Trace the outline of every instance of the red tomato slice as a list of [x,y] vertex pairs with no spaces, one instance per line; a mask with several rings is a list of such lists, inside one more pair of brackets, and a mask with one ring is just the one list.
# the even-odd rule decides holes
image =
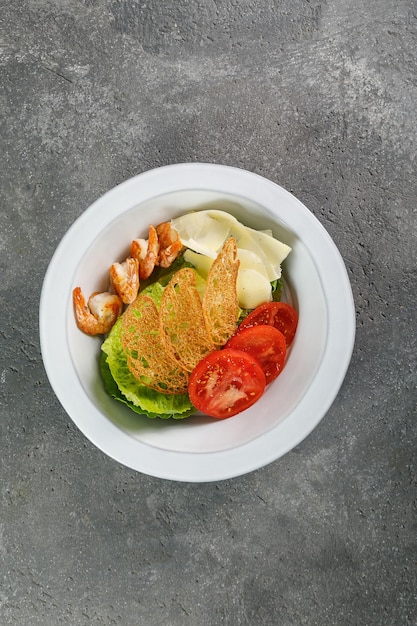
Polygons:
[[188,386],[190,400],[197,409],[212,417],[220,419],[230,417],[252,406],[263,394],[266,384],[265,376],[260,365],[251,355],[244,352],[232,349],[223,349],[211,353],[199,362],[190,375]]
[[238,333],[242,329],[258,325],[271,325],[281,332],[284,336],[286,341],[287,347],[291,344],[294,338],[298,323],[298,315],[294,308],[288,304],[283,302],[269,302],[256,307],[243,321],[239,326]]
[[274,327],[269,325],[256,325],[239,331],[226,343],[226,348],[231,348],[243,351],[253,356],[260,364],[265,375],[266,385],[275,380],[282,370],[284,366],[286,351],[286,341],[284,335]]

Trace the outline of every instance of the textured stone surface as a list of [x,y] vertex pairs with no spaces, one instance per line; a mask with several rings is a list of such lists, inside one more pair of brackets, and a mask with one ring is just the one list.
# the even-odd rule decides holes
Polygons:
[[[417,10],[413,0],[327,0],[242,0],[22,0],[1,3],[0,85],[2,111],[0,165],[1,189],[0,240],[1,244],[0,597],[0,624],[8,624],[229,625],[413,625],[417,623],[416,432],[416,280]],[[43,370],[38,337],[38,305],[43,276],[54,250],[67,229],[92,201],[126,178],[156,166],[183,161],[219,162],[252,170],[281,184],[305,202],[331,234],[344,258],[352,284],[357,313],[357,337],[352,362],[340,394],[318,428],[292,452],[266,468],[234,480],[202,485],[172,483],[133,473],[104,456],[80,434],[56,400]]]

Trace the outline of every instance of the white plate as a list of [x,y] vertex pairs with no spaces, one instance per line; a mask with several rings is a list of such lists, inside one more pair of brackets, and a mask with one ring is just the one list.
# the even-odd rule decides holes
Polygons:
[[[274,183],[244,170],[212,164],[179,164],[153,170],[139,175],[111,190],[87,209],[66,233],[53,256],[44,280],[40,305],[40,333],[42,354],[48,378],[61,404],[85,436],[107,455],[132,469],[161,478],[193,482],[214,481],[241,475],[261,467],[281,457],[304,439],[322,419],[334,400],[343,381],[351,358],[355,334],[355,315],[352,294],[344,263],[330,236],[308,209],[292,195]],[[137,415],[104,393],[97,366],[101,338],[84,336],[76,327],[72,307],[72,289],[79,284],[86,294],[108,288],[108,269],[112,262],[125,259],[132,238],[146,235],[150,223],[155,224],[192,209],[209,206],[228,210],[246,225],[259,229],[272,228],[274,235],[293,248],[284,266],[289,297],[299,312],[299,325],[284,371],[252,408],[228,420],[214,420],[199,416],[182,420],[153,420]]]

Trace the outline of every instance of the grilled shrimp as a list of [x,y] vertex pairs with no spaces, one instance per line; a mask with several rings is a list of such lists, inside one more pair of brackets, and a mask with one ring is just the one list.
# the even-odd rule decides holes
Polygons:
[[110,269],[110,282],[111,286],[115,292],[121,299],[123,303],[128,304],[132,303],[135,299],[138,293],[139,285],[139,262],[137,258],[132,258],[128,257],[123,263],[113,263]]
[[87,303],[80,287],[76,287],[73,291],[73,303],[76,320],[78,328],[89,335],[106,334],[110,331],[123,309],[123,304],[121,298],[117,295],[106,292],[94,292],[90,297]]
[[170,222],[163,222],[156,227],[160,247],[159,254],[159,263],[161,267],[168,268],[178,256],[183,247],[178,234],[176,230],[171,226]]
[[149,230],[149,235],[148,240],[142,239],[134,239],[131,244],[130,251],[130,256],[137,259],[139,262],[139,278],[142,280],[146,280],[152,273],[155,267],[158,263],[159,253],[159,245],[158,236],[154,226],[150,225]]

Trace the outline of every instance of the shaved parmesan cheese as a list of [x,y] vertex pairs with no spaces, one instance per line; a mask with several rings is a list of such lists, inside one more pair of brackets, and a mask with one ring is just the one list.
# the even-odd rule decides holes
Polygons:
[[281,277],[281,264],[288,255],[291,250],[289,246],[274,238],[270,230],[258,231],[243,225],[233,216],[223,211],[209,209],[186,214],[172,220],[172,227],[177,231],[181,241],[187,249],[184,256],[187,261],[192,263],[202,277],[206,278],[212,263],[217,256],[225,240],[229,237],[235,237],[237,244],[237,255],[240,263],[237,282],[239,305],[243,308],[253,308],[257,305],[271,300],[271,282]]
[[197,253],[193,250],[187,249],[184,254],[184,259],[193,265],[198,273],[202,278],[206,279],[209,271],[214,259],[206,255],[201,254]]
[[275,274],[275,278],[271,280],[281,278],[281,265],[282,263],[291,251],[291,247],[278,240],[266,233],[248,228],[253,240],[257,242],[263,251],[272,269]]
[[253,309],[259,305],[272,300],[272,292],[271,285],[267,278],[254,269],[243,269],[238,271],[237,284],[237,292],[239,304],[240,307],[246,309]]
[[223,214],[223,212],[217,211],[196,211],[171,220],[171,225],[178,233],[182,243],[188,248],[201,254],[204,254],[214,259],[224,243],[230,232],[230,219],[219,219],[217,215],[212,215],[218,213]]
[[237,253],[237,257],[240,263],[239,267],[239,271],[246,269],[251,269],[255,270],[268,279],[268,274],[266,270],[265,266],[260,257],[256,254],[253,251],[238,247]]

